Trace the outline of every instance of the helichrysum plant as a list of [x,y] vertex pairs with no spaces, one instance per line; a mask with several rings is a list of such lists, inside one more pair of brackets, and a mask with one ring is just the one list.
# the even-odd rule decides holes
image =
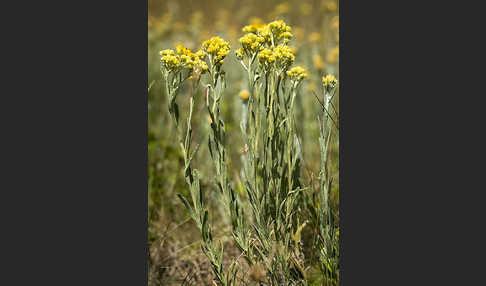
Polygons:
[[320,111],[318,116],[319,128],[320,166],[319,179],[319,189],[318,202],[308,202],[308,207],[311,214],[311,223],[318,230],[314,242],[318,249],[319,268],[325,280],[322,285],[339,285],[339,229],[332,208],[330,197],[331,188],[333,183],[332,176],[330,149],[332,140],[337,140],[339,128],[337,124],[338,110],[332,102],[335,98],[338,81],[333,75],[330,74],[322,77],[323,95],[322,101],[318,96]]
[[246,34],[239,41],[242,47],[234,52],[248,75],[249,91],[247,118],[241,127],[247,148],[246,156],[244,156],[244,171],[245,187],[252,213],[251,236],[253,243],[247,243],[248,249],[242,248],[250,263],[261,263],[267,270],[265,282],[270,285],[306,285],[301,248],[298,238],[305,224],[296,214],[299,210],[299,197],[303,189],[299,180],[301,155],[300,144],[295,127],[293,110],[300,83],[308,76],[306,70],[299,66],[291,68],[295,58],[292,48],[287,45],[292,37],[291,29],[282,19],[262,26],[249,25],[242,29]]
[[[161,56],[161,70],[165,80],[166,90],[168,97],[168,109],[174,120],[177,127],[179,124],[179,111],[176,99],[185,81],[191,78],[199,83],[201,74],[209,73],[211,78],[210,86],[213,91],[222,75],[221,66],[224,58],[229,51],[229,46],[224,47],[224,40],[217,38],[214,42],[203,42],[202,49],[195,53],[179,45],[175,50],[164,50],[160,52]],[[191,123],[194,105],[194,91],[190,98],[190,107],[187,122],[187,126],[184,140],[182,137],[182,131],[178,130],[179,138],[185,164],[184,175],[191,194],[192,204],[180,193],[179,196],[194,221],[201,232],[202,238],[202,249],[212,266],[216,281],[221,285],[234,285],[236,278],[236,268],[231,264],[227,275],[223,269],[223,245],[215,246],[213,241],[211,225],[208,220],[208,211],[203,201],[203,197],[198,170],[192,169],[191,162],[199,146],[199,144],[191,153],[191,148],[192,128]],[[215,102],[212,114],[213,122],[215,122],[215,117],[219,117],[219,107],[217,103],[220,99],[215,97],[220,96],[219,92],[218,95],[213,95]]]
[[[332,184],[332,176],[329,161],[330,160],[329,151],[330,142],[331,138],[336,138],[333,134],[333,130],[338,131],[338,127],[335,122],[338,120],[332,121],[332,114],[338,115],[337,111],[332,104],[338,82],[336,78],[332,75],[328,75],[322,78],[324,90],[324,100],[323,113],[321,118],[319,118],[320,124],[320,142],[321,160],[320,183],[321,204],[320,208],[319,229],[319,234],[320,250],[319,254],[321,259],[321,270],[328,279],[329,284],[334,285],[338,284],[339,272],[339,229],[336,225],[334,218],[331,212],[330,196],[330,192]],[[334,113],[329,111],[334,109]]]

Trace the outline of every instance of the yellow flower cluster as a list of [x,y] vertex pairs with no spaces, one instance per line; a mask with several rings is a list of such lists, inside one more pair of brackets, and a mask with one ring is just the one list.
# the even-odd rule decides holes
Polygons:
[[230,46],[228,42],[219,37],[212,37],[212,38],[202,43],[202,50],[212,57],[214,65],[219,66],[223,64],[224,59],[228,54],[230,50]]
[[236,56],[238,60],[242,60],[245,52],[244,52],[243,48],[240,48],[236,50],[235,53]]
[[263,44],[265,40],[264,38],[253,33],[248,33],[239,39],[239,41],[242,46],[243,50],[247,52],[248,54],[252,54],[262,49],[262,44]]
[[[278,20],[272,22],[267,25],[255,24],[245,26],[242,31],[246,33],[251,33],[263,38],[265,43],[269,45],[271,44],[277,45],[282,39],[286,44],[293,36],[291,32],[291,27],[287,25],[283,20]],[[272,41],[272,36],[273,38],[273,44]]]
[[297,80],[301,80],[308,77],[306,69],[300,66],[296,66],[287,71],[286,74],[292,78]]
[[203,60],[205,55],[204,52],[200,51],[193,53],[188,49],[180,45],[176,46],[176,53],[174,50],[168,49],[160,51],[161,61],[164,66],[169,72],[173,72],[179,68],[187,68],[197,73],[204,73],[208,68],[207,64]]
[[278,40],[283,39],[289,41],[293,36],[290,32],[291,31],[291,27],[287,25],[286,24],[283,20],[278,20],[272,22],[268,24],[268,27],[270,31],[273,35],[274,36],[274,40]]
[[248,100],[250,96],[250,94],[248,90],[241,90],[239,94],[239,97],[243,99],[244,100]]
[[180,44],[179,43],[176,47],[176,50],[177,54],[182,55],[189,55],[191,54],[191,50],[184,47]]
[[286,69],[294,62],[295,57],[291,48],[286,45],[280,45],[274,48],[273,49],[273,53],[276,59],[277,64],[279,68]]
[[295,49],[288,46],[287,45],[288,40],[294,36],[290,33],[291,27],[281,20],[277,20],[261,26],[257,24],[248,25],[243,28],[243,31],[247,33],[239,39],[242,48],[235,51],[236,57],[241,61],[245,55],[250,57],[256,53],[257,53],[258,63],[264,70],[268,71],[272,68],[274,68],[279,72],[285,71],[293,64],[295,57]]
[[331,89],[335,87],[337,87],[336,86],[338,82],[336,78],[333,75],[329,74],[327,75],[322,77],[322,81],[325,88],[327,89]]
[[256,34],[258,30],[264,27],[266,25],[262,24],[254,23],[255,24],[248,25],[244,27],[243,27],[242,31],[246,33],[254,33]]
[[269,69],[272,63],[275,62],[275,56],[271,50],[267,48],[264,48],[263,50],[258,53],[258,58],[260,65],[262,65],[265,69]]
[[168,50],[164,50],[160,51],[161,59],[161,61],[165,68],[169,71],[173,71],[179,67],[180,65],[180,58],[177,56],[175,54],[173,50],[167,49]]
[[285,45],[280,45],[273,48],[265,48],[258,53],[258,57],[259,63],[267,69],[275,62],[278,69],[286,70],[294,61],[295,57],[291,48]]

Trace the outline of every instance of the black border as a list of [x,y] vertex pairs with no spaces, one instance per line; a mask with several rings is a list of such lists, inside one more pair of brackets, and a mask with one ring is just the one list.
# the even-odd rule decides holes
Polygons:
[[[8,126],[4,141],[11,141],[2,159],[9,168],[4,174],[4,194],[15,197],[12,201],[2,200],[4,206],[12,208],[6,218],[8,228],[5,232],[7,251],[3,254],[17,269],[3,271],[5,275],[17,280],[66,285],[147,285],[147,1],[94,1],[90,3],[83,1],[69,11],[43,7],[23,7],[24,14],[20,21],[28,23],[29,29],[11,32],[16,36],[3,41],[19,49],[5,54],[17,61],[7,70],[21,78],[17,82],[7,79],[3,82],[12,87],[3,97],[17,102],[3,106],[14,111],[14,116],[3,120]],[[475,25],[464,27],[461,16],[472,19],[473,9],[460,12],[461,5],[453,4],[448,14],[446,4],[425,6],[425,1],[340,1],[340,209],[341,285],[363,285],[422,285],[425,277],[433,277],[433,284],[468,278],[462,265],[469,241],[464,241],[467,218],[459,217],[471,203],[469,194],[460,196],[461,191],[478,189],[461,180],[461,174],[450,170],[469,165],[454,157],[476,157],[459,153],[470,148],[456,139],[473,122],[457,123],[461,116],[457,97],[469,94],[480,97],[481,89],[473,91],[466,80],[454,85],[456,70],[459,78],[467,78],[466,67],[448,67],[469,53],[449,44],[463,35],[470,40],[475,37],[465,33]],[[472,114],[473,104],[469,103],[462,111]],[[440,267],[440,271],[429,273],[429,267]],[[460,259],[452,255],[461,253]]]

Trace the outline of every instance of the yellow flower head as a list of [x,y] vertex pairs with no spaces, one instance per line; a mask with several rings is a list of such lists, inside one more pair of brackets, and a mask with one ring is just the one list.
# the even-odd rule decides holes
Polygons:
[[205,51],[199,50],[194,54],[197,56],[202,60],[204,60],[204,59],[206,55],[204,52]]
[[212,57],[213,60],[215,65],[220,65],[222,64],[224,59],[228,54],[230,50],[230,46],[228,42],[219,37],[212,37],[212,38],[202,43],[202,50]]
[[266,44],[270,45],[271,43],[271,33],[270,29],[268,25],[264,25],[257,29],[256,34],[264,38]]
[[161,62],[163,66],[167,71],[171,72],[175,70],[180,67],[181,64],[179,56],[175,55],[168,54],[161,57]]
[[250,94],[248,90],[241,90],[239,94],[239,97],[243,99],[244,100],[248,100],[250,96]]
[[191,69],[193,66],[193,61],[190,55],[180,55],[179,57],[181,64],[183,67]]
[[295,57],[291,48],[286,45],[281,44],[274,48],[273,49],[273,53],[275,57],[277,64],[280,68],[285,69],[289,67],[294,61]]
[[255,23],[243,27],[242,30],[243,32],[248,33],[254,33],[256,34],[258,30],[259,29],[265,26],[264,24],[255,24]]
[[161,60],[163,67],[170,72],[174,72],[179,68],[185,68],[189,69],[196,74],[202,74],[207,71],[208,67],[206,63],[202,60],[200,56],[205,54],[201,51],[196,52],[198,53],[193,53],[188,49],[180,45],[176,45],[176,51],[169,49],[160,51],[160,55],[162,55]]
[[272,22],[268,24],[268,27],[270,31],[273,35],[274,36],[274,40],[286,39],[290,39],[292,36],[291,31],[291,27],[287,25],[286,24],[283,20],[278,20]]
[[296,66],[287,71],[286,74],[293,79],[299,81],[308,77],[306,69],[300,66]]
[[204,74],[208,69],[208,67],[205,61],[201,60],[197,55],[193,60],[193,72],[196,74]]
[[175,54],[173,50],[169,49],[165,49],[167,50],[161,50],[160,53],[161,56],[172,55],[174,55]]
[[240,48],[236,50],[235,53],[236,56],[238,60],[242,60],[244,55],[244,51],[243,48]]
[[248,33],[239,39],[239,41],[242,46],[243,50],[249,53],[250,54],[252,54],[262,49],[262,44],[264,43],[265,39],[262,37],[252,33]]
[[177,54],[182,55],[190,56],[191,54],[191,50],[184,47],[180,44],[179,43],[176,47],[176,50]]
[[336,78],[333,75],[329,74],[327,75],[322,77],[322,81],[324,86],[327,90],[329,90],[335,87],[337,87],[336,86],[338,82]]
[[263,50],[258,53],[258,58],[260,65],[262,65],[265,69],[269,69],[272,63],[276,61],[275,60],[276,58],[271,49],[265,48]]

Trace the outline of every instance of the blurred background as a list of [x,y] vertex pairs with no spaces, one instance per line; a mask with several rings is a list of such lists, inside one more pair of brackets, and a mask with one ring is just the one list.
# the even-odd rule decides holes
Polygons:
[[[173,124],[167,110],[167,99],[160,69],[160,50],[171,48],[181,44],[194,51],[200,48],[202,42],[214,36],[219,36],[230,42],[231,50],[222,67],[226,71],[227,85],[224,96],[222,110],[227,132],[227,144],[230,155],[230,177],[235,189],[243,195],[244,191],[240,174],[241,165],[240,156],[243,149],[239,126],[242,114],[242,100],[238,95],[243,90],[248,89],[247,74],[235,57],[234,50],[239,48],[238,38],[245,34],[240,30],[247,24],[263,24],[280,18],[291,26],[294,37],[289,45],[296,49],[295,65],[301,65],[307,69],[309,76],[301,86],[296,107],[297,129],[303,145],[303,177],[314,192],[318,190],[316,179],[319,172],[319,148],[317,115],[319,111],[319,104],[315,95],[322,97],[322,76],[329,73],[334,74],[339,80],[339,4],[337,0],[300,0],[286,1],[264,0],[200,0],[149,0],[148,23],[148,80],[149,88],[148,149],[149,241],[149,285],[179,285],[190,276],[192,285],[211,285],[212,272],[200,247],[200,234],[175,193],[188,194],[183,174],[183,160]],[[212,217],[217,218],[221,210],[217,202],[217,193],[210,181],[213,175],[213,169],[207,146],[208,120],[202,96],[202,87],[196,91],[196,103],[193,118],[193,142],[202,144],[193,163],[200,172],[205,197],[211,207]],[[212,222],[217,236],[225,241],[225,253],[229,256],[239,254],[229,238],[224,240],[231,231],[225,220],[221,219]],[[339,198],[338,143],[332,146],[334,181],[331,196],[337,213]],[[187,108],[190,86],[186,86],[177,99],[184,119]]]

